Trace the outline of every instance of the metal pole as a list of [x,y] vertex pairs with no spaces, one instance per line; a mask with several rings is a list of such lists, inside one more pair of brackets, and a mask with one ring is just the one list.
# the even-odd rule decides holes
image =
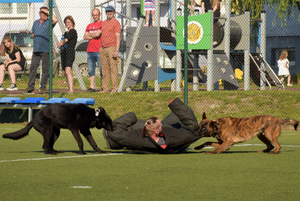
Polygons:
[[[175,0],[171,0],[171,20],[170,18],[172,30],[176,31],[176,2]],[[176,80],[172,79],[171,82],[171,91],[175,91],[177,86],[175,85],[177,84]],[[172,39],[172,43],[175,44],[176,44],[176,34],[177,33],[173,32],[171,34]],[[176,55],[171,59],[171,63],[176,66],[177,55]]]
[[230,25],[231,9],[231,0],[225,0],[225,19],[226,17],[225,25],[224,42],[224,48],[225,53],[229,60],[230,62]]
[[132,47],[131,45],[130,50],[127,58],[126,63],[124,67],[124,70],[122,78],[119,85],[118,92],[120,93],[124,87],[126,78],[128,71],[130,65],[132,60],[133,54],[135,50],[137,41],[140,33],[140,31],[143,25],[145,20],[145,16],[141,16],[141,17],[138,24],[137,28],[133,36]]
[[[157,53],[159,53],[161,49],[160,44],[159,46],[160,42],[160,0],[155,0],[155,25],[157,28]],[[156,92],[160,91],[160,86],[158,82],[158,80],[156,80],[154,81],[155,87],[154,91]],[[159,63],[157,63],[156,66],[158,68]],[[157,60],[159,60],[158,58]]]
[[53,2],[52,0],[49,0],[49,99],[52,98],[52,90],[53,84],[52,80],[53,64],[53,56],[52,52],[53,44],[53,31],[52,26],[53,28],[52,21],[53,21],[52,16],[53,12],[52,8]]
[[94,21],[92,15],[91,14],[95,6],[95,0],[90,0],[90,22],[93,22]]
[[207,91],[212,91],[213,89],[214,72],[213,65],[213,14],[212,10],[208,11],[211,12],[211,44],[210,48],[211,47],[207,52],[207,63],[208,61],[207,68]]
[[[260,47],[260,51],[263,58],[266,58],[266,13],[267,12],[263,11],[261,13],[261,21],[262,19],[260,30],[261,28]],[[265,66],[263,61],[261,64],[261,69],[263,70],[259,73],[261,73],[260,85],[261,85],[260,89],[265,91],[266,83],[262,77],[266,77],[265,73]]]
[[[127,0],[126,3],[126,13],[127,19],[131,19],[131,0]],[[126,30],[129,27],[131,27],[131,20],[126,20]],[[126,57],[124,57],[124,61],[126,61],[128,56],[128,55],[125,54],[125,52],[122,54]],[[124,74],[124,69],[123,65],[124,66],[122,62],[122,74]],[[128,87],[127,86],[126,91],[131,91],[131,89],[132,88]],[[125,36],[125,40],[127,40],[126,38]],[[143,15],[145,14],[140,14]]]
[[[244,91],[249,90],[250,88],[250,45],[248,45],[245,50],[244,53]],[[250,17],[250,12],[248,11],[244,13],[246,14],[244,15],[249,15]],[[248,26],[250,27],[250,21],[248,22],[244,22],[248,24]],[[250,40],[250,36],[249,36],[247,40]],[[251,44],[249,43],[251,42],[247,43],[247,44]],[[251,29],[249,28],[249,30]]]
[[[177,48],[176,53],[176,91],[181,91],[180,84],[182,76],[181,70],[182,66],[182,61],[181,50],[178,50]],[[177,10],[177,16],[181,16],[182,14],[182,10],[183,9],[179,8]]]
[[185,26],[184,33],[184,84],[184,101],[185,105],[188,105],[188,39],[187,41],[188,35],[187,27],[188,23],[188,0],[184,0],[184,28]]
[[[197,52],[193,54],[193,70],[194,68],[193,75],[193,91],[198,91],[199,83],[199,81],[196,69],[198,69],[198,63],[199,53]],[[194,15],[199,15],[199,10],[195,10],[194,13]]]

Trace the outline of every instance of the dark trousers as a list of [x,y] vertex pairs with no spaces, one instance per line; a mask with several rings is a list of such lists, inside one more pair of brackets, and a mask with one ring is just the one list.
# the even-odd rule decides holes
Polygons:
[[47,84],[49,75],[49,53],[47,52],[34,52],[32,56],[31,64],[30,68],[29,79],[28,87],[32,89],[34,89],[35,82],[37,71],[39,65],[41,60],[42,60],[42,70],[41,68],[42,75],[40,85],[40,89],[46,89]]

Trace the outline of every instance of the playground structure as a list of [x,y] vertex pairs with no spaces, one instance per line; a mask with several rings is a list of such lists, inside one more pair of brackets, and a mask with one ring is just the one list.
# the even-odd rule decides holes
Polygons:
[[[231,90],[239,89],[231,59],[237,51],[241,57],[241,51],[245,52],[243,56],[244,66],[244,90],[250,90],[250,78],[264,91],[267,82],[270,88],[272,84],[284,89],[283,85],[265,60],[265,12],[261,13],[260,54],[254,56],[250,52],[250,12],[234,17],[230,17],[230,1],[226,0],[225,5],[225,10],[226,16],[222,18],[215,24],[211,19],[211,35],[213,36],[211,42],[211,48],[207,50],[195,49],[189,52],[189,62],[192,63],[193,69],[188,69],[193,71],[193,90],[197,92],[199,83],[206,83],[208,91],[219,89],[219,79],[224,80],[224,89]],[[155,86],[154,91],[160,91],[159,84],[164,81],[171,80],[171,91],[181,91],[180,84],[182,77],[182,55],[181,50],[176,49],[176,42],[178,38],[176,35],[176,16],[181,16],[182,10],[177,7],[176,1],[170,0],[170,27],[160,27],[160,1],[156,0],[155,3],[156,7],[155,20],[156,27],[144,27],[144,18],[141,16],[137,27],[131,27],[128,19],[126,26],[127,40],[126,62],[118,91],[119,92],[123,91],[126,84],[127,91],[132,86],[139,83],[144,83],[144,90],[147,86],[146,81],[155,80]],[[126,13],[131,13],[131,1],[126,1]],[[207,67],[207,71],[203,70],[203,67]],[[255,74],[251,73],[252,71],[259,72]],[[130,18],[130,16],[125,17]]]

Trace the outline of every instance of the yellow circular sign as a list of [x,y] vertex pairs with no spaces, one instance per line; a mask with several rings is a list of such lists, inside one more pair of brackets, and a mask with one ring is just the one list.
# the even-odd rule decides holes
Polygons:
[[197,44],[202,39],[203,33],[203,29],[200,23],[196,21],[190,21],[188,24],[187,28],[188,38],[188,43],[191,44]]

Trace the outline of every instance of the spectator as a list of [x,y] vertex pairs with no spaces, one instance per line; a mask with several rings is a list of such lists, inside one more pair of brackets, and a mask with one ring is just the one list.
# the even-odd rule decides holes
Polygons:
[[116,93],[118,89],[118,77],[117,60],[119,52],[121,27],[120,24],[115,17],[115,10],[113,6],[110,5],[105,8],[105,11],[107,16],[107,20],[103,21],[102,35],[100,53],[100,57],[103,77],[102,78],[102,82],[103,90],[99,93],[108,93],[110,90],[110,77],[112,78],[112,82],[113,86],[110,94]]
[[[201,9],[202,0],[194,0],[194,5],[193,6],[189,5],[188,4],[188,8],[194,11],[197,10],[199,11],[199,14],[202,14],[202,7]],[[182,4],[180,5],[184,5],[184,1],[180,3]]]
[[151,11],[152,17],[152,24],[153,28],[155,25],[155,0],[145,0],[144,5],[144,11],[146,11],[146,22],[144,26],[147,27],[149,26],[150,14]]
[[287,86],[292,86],[292,84],[290,84],[291,77],[289,69],[289,67],[288,52],[286,50],[282,50],[280,54],[280,57],[278,61],[277,60],[279,70],[278,75],[278,76],[281,77],[281,80],[279,80],[283,83],[284,82],[284,78],[287,77]]
[[[202,12],[203,14],[209,11],[210,10],[212,10],[214,15],[214,17],[220,17],[220,0],[202,0],[201,5]],[[216,23],[218,20],[219,19],[214,19],[214,23]]]
[[100,19],[101,14],[99,9],[95,8],[92,12],[92,16],[94,20],[94,22],[89,24],[86,29],[84,36],[84,39],[89,41],[87,49],[87,57],[88,71],[90,83],[90,86],[87,92],[95,92],[95,73],[96,61],[99,67],[100,76],[102,76],[101,66],[100,59],[99,51],[101,47],[101,44],[102,22]]
[[9,73],[12,85],[6,90],[18,90],[16,83],[16,80],[15,71],[20,71],[24,69],[26,60],[21,50],[18,46],[14,44],[12,40],[9,36],[5,36],[2,41],[1,46],[1,55],[4,56],[6,55],[7,59],[2,63],[0,65],[0,90],[4,90],[3,83],[6,69]]
[[117,124],[117,129],[113,131],[108,131],[104,130],[103,134],[107,142],[107,147],[111,149],[122,149],[125,147],[138,153],[156,153],[165,154],[178,153],[183,151],[193,143],[202,137],[205,133],[199,129],[198,123],[193,111],[178,98],[176,98],[168,104],[172,112],[165,118],[161,122],[157,117],[152,117],[146,120],[146,121],[138,119],[133,112],[127,113],[113,121],[116,126]]
[[[34,40],[34,48],[32,57],[31,62],[28,87],[26,89],[26,93],[32,93],[34,90],[35,81],[37,72],[37,69],[41,59],[42,61],[42,74],[39,92],[42,94],[46,92],[45,91],[47,85],[49,73],[49,24],[50,22],[48,18],[49,14],[49,9],[46,7],[41,7],[39,13],[40,19],[36,20],[33,24],[32,29],[32,36]],[[58,20],[54,14],[51,19],[53,19],[52,24],[54,27]]]
[[74,83],[72,73],[72,66],[75,59],[75,48],[77,40],[77,31],[73,28],[75,27],[75,23],[73,17],[69,15],[65,17],[64,21],[65,25],[68,30],[64,33],[63,38],[63,40],[57,43],[58,47],[62,48],[61,49],[61,55],[62,69],[64,70],[68,86],[68,93],[71,94],[74,92],[73,87]]

